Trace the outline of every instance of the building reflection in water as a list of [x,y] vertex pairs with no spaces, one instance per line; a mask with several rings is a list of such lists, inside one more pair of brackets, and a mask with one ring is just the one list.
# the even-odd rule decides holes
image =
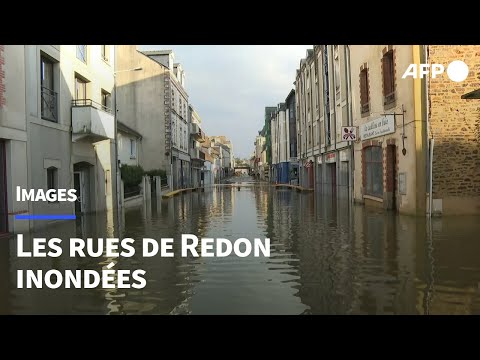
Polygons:
[[[480,231],[480,223],[473,217],[427,219],[404,216],[352,204],[339,194],[299,193],[263,185],[240,187],[219,186],[202,192],[195,192],[165,200],[158,197],[139,207],[125,210],[122,215],[122,228],[116,232],[113,221],[116,217],[108,213],[82,216],[75,222],[63,222],[54,227],[37,231],[35,237],[72,237],[93,238],[118,236],[134,238],[137,255],[130,258],[68,258],[16,258],[16,239],[0,239],[0,313],[39,313],[66,314],[71,313],[114,314],[412,314],[465,314],[480,313],[480,243],[477,239]],[[111,262],[116,262],[115,269],[145,269],[147,286],[143,289],[16,289],[16,269],[94,269],[99,271]],[[189,233],[202,237],[236,239],[242,237],[251,238],[271,238],[271,258],[238,257],[208,258],[181,257],[163,258],[159,256],[147,258],[141,256],[141,239],[145,237],[157,239],[171,237],[175,238],[174,251],[180,255],[179,241],[181,234]],[[63,241],[64,252],[68,252],[68,242]],[[25,234],[26,242],[33,237]]]

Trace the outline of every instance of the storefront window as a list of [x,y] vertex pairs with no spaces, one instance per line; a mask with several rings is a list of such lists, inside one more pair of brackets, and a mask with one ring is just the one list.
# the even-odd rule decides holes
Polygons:
[[378,146],[372,146],[364,149],[364,156],[366,176],[365,193],[368,195],[379,197],[383,197],[383,175],[382,152],[382,147]]

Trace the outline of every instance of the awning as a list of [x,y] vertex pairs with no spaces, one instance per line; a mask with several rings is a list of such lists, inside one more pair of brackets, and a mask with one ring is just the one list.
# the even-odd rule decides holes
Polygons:
[[461,96],[462,99],[480,99],[480,89],[479,89],[472,91]]

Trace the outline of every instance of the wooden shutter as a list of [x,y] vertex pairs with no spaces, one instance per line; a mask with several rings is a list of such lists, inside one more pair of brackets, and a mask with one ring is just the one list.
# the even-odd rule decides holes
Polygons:
[[390,90],[390,80],[389,73],[390,73],[389,69],[389,65],[388,56],[385,54],[382,59],[383,69],[383,84],[384,96],[386,96],[389,94]]

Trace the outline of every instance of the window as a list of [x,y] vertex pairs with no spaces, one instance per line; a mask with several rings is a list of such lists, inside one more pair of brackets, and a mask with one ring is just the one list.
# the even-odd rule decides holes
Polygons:
[[49,167],[47,170],[47,190],[51,190],[52,189],[56,190],[58,188],[57,177],[58,174],[56,173],[58,172],[57,168],[53,167]]
[[41,113],[42,119],[49,120],[49,121],[58,122],[57,111],[57,94],[54,90],[54,63],[46,57],[42,56],[41,59],[41,67],[40,71],[41,75]]
[[371,146],[364,149],[365,180],[365,194],[374,196],[379,197],[383,197],[383,174],[382,151],[382,146]]
[[137,153],[136,144],[136,140],[134,139],[130,139],[130,159],[135,159],[136,157],[136,151]]
[[108,45],[101,45],[101,55],[103,60],[108,63],[109,61],[110,50],[110,46]]
[[385,53],[382,59],[383,71],[383,83],[384,105],[386,105],[395,102],[395,76],[394,61],[393,50],[389,50],[389,51]]
[[360,94],[361,114],[362,116],[368,114],[369,114],[370,110],[369,103],[369,86],[368,71],[368,67],[367,69],[366,67],[361,70],[360,75]]
[[[75,77],[75,100],[86,100],[87,98],[87,82],[79,77]],[[78,105],[86,105],[85,101],[80,101]]]
[[103,109],[107,111],[111,111],[111,94],[106,91],[102,89],[101,94],[102,99],[102,103]]
[[87,63],[87,45],[77,45],[76,51],[76,55],[78,59],[85,63]]
[[311,136],[312,138],[311,134],[312,136],[311,131],[311,125],[309,125],[308,132],[308,143],[310,146],[312,141]]

